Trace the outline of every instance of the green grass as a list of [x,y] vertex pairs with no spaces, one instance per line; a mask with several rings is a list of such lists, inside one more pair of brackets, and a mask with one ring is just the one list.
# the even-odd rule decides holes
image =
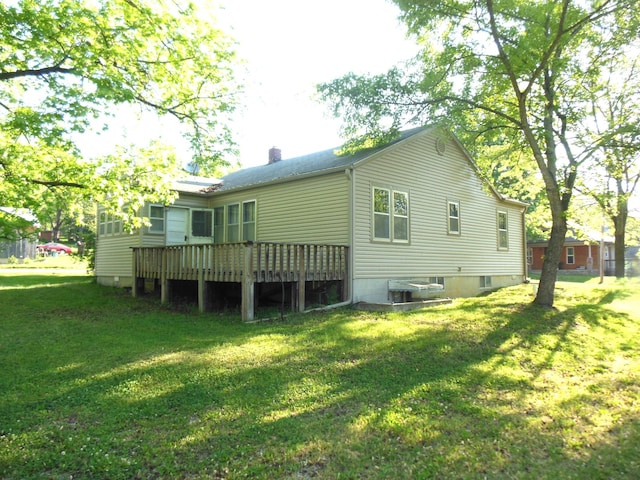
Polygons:
[[174,311],[147,299],[131,299],[124,291],[96,286],[89,277],[6,272],[0,274],[0,478],[6,479],[51,478],[229,478],[400,478],[635,479],[640,469],[640,283],[628,281],[558,283],[557,310],[534,308],[530,284],[419,312],[380,314],[341,310],[289,317],[274,323],[243,324],[233,317]]
[[27,269],[31,270],[44,269],[57,269],[70,270],[68,269],[83,270],[87,270],[87,264],[86,259],[81,258],[76,255],[69,255],[61,254],[55,257],[51,256],[44,257],[39,255],[36,259],[30,259],[22,260],[17,263],[0,263],[0,275],[3,271],[15,269]]

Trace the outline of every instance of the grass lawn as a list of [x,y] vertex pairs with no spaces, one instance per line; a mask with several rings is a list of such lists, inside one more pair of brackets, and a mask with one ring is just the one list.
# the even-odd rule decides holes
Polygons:
[[39,256],[35,259],[28,259],[14,263],[0,263],[0,274],[7,273],[11,270],[22,270],[26,269],[31,270],[48,269],[71,270],[80,270],[86,272],[87,268],[86,259],[73,255],[60,254],[56,256],[46,256],[48,257]]
[[152,478],[225,479],[388,478],[631,479],[640,473],[640,282],[632,281],[558,283],[557,310],[532,307],[532,286],[524,285],[418,312],[379,314],[346,309],[290,317],[273,323],[242,324],[238,318],[164,308],[151,299],[134,299],[122,290],[99,287],[86,276],[0,270],[0,478],[113,479]]

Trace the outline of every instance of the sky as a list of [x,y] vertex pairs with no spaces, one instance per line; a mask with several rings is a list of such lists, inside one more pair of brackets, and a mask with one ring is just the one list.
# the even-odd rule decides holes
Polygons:
[[238,119],[236,140],[239,144],[243,166],[266,163],[269,148],[276,146],[282,150],[283,159],[339,146],[344,142],[339,136],[340,121],[330,118],[327,107],[314,100],[316,84],[333,80],[347,73],[381,73],[414,55],[417,50],[416,45],[406,38],[406,28],[398,21],[399,8],[385,0],[328,0],[312,2],[296,0],[227,0],[221,19],[233,26],[229,33],[239,42],[238,51],[240,57],[246,59],[249,76],[248,93]]
[[[238,159],[243,168],[267,163],[269,148],[276,146],[281,149],[284,159],[340,146],[344,141],[339,135],[340,122],[330,117],[327,107],[314,99],[316,84],[333,80],[351,72],[361,74],[386,72],[389,68],[410,58],[418,51],[416,45],[406,38],[406,27],[398,21],[399,9],[387,0],[329,0],[317,1],[287,0],[217,0],[223,7],[215,13],[222,29],[237,41],[237,55],[244,63],[246,91],[240,98],[234,129],[240,155]],[[175,145],[185,165],[190,160],[186,145],[176,134],[176,126],[172,119],[158,120],[150,114],[136,121],[133,114],[122,113],[107,133],[101,133],[99,137],[85,136],[83,149],[95,157],[109,154],[115,144],[148,143],[152,135],[160,135],[164,142]]]

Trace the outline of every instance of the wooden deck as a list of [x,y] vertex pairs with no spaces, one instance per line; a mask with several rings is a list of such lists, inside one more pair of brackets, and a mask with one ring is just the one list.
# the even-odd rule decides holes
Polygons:
[[297,295],[297,310],[305,310],[305,283],[309,281],[342,281],[342,298],[347,298],[348,278],[348,247],[341,245],[277,243],[272,242],[244,242],[240,243],[153,247],[133,247],[133,295],[138,296],[145,279],[159,280],[161,291],[161,302],[169,300],[171,282],[175,280],[190,280],[198,282],[198,301],[200,310],[204,311],[207,305],[206,282],[232,282],[242,284],[242,319],[248,322],[254,318],[255,292],[254,283],[291,282],[296,283]]

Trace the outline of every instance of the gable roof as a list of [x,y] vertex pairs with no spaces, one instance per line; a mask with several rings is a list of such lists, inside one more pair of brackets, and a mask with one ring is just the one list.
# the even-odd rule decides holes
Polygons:
[[[207,195],[251,188],[258,186],[300,179],[309,176],[319,175],[343,170],[364,162],[387,149],[418,134],[432,131],[442,128],[437,126],[422,126],[400,132],[397,138],[381,146],[359,151],[351,155],[338,155],[342,146],[302,156],[282,160],[272,163],[238,170],[218,179],[191,176],[174,182],[174,189],[181,192],[203,195]],[[522,207],[528,206],[526,203],[505,197],[499,193],[489,181],[483,177],[472,157],[455,136],[450,135],[480,179],[499,200]]]
[[422,131],[426,131],[429,127],[420,127],[404,131],[394,140],[382,146],[360,151],[352,155],[339,155],[335,154],[343,147],[338,147],[302,156],[281,160],[277,162],[239,170],[229,174],[222,178],[223,184],[217,191],[222,192],[265,184],[277,181],[290,180],[308,175],[323,173],[349,168],[360,161],[365,159]]

